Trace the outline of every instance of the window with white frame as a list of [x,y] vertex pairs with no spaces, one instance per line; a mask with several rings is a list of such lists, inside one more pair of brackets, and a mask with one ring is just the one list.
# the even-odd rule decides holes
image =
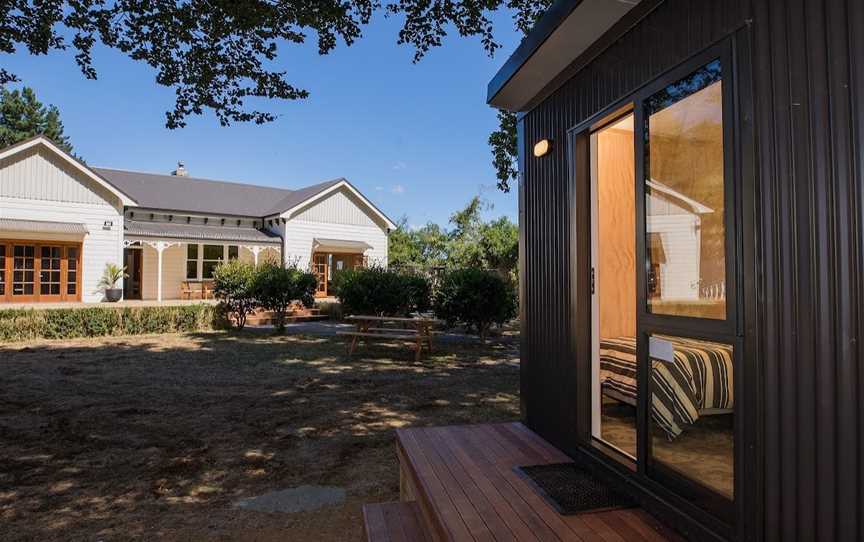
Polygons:
[[187,244],[186,278],[191,280],[212,279],[214,269],[220,264],[227,260],[237,259],[239,256],[239,246],[233,245]]

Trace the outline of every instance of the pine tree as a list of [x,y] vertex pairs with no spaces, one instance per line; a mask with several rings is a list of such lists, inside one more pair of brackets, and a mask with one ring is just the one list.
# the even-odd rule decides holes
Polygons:
[[73,151],[69,138],[65,134],[59,111],[54,105],[45,106],[37,99],[34,91],[30,87],[25,87],[21,90],[9,90],[5,88],[0,89],[0,149],[40,134],[48,137],[59,147],[72,155]]

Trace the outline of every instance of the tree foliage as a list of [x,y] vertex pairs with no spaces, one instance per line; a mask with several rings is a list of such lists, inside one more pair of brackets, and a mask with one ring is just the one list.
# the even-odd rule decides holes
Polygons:
[[232,259],[217,266],[213,272],[214,286],[214,295],[219,301],[222,308],[227,314],[232,316],[238,328],[242,329],[246,325],[247,316],[257,308],[256,291],[256,269],[254,265],[246,262],[242,262],[238,259]]
[[317,287],[317,278],[311,273],[302,271],[294,267],[286,268],[277,263],[268,263],[259,266],[255,279],[255,297],[259,306],[274,313],[278,332],[284,331],[288,313],[294,303],[299,302],[306,307],[314,306],[314,294]]
[[491,326],[495,324],[501,325],[515,317],[517,310],[517,302],[515,289],[511,281],[505,279],[495,272],[478,269],[458,269],[447,272],[440,280],[433,299],[433,308],[436,316],[447,321],[448,325],[462,324],[477,331],[481,338],[485,339]]
[[493,166],[496,170],[497,186],[502,192],[509,192],[511,182],[515,182],[518,178],[518,142],[516,126],[516,114],[511,112],[499,110],[498,115],[499,128],[490,134],[488,141],[493,157]]
[[[166,113],[166,124],[170,129],[185,125],[187,117],[211,110],[222,124],[251,121],[258,123],[273,121],[273,113],[248,106],[259,98],[294,100],[308,97],[308,92],[289,83],[286,69],[277,68],[280,50],[285,44],[302,44],[313,35],[320,55],[330,53],[340,41],[349,46],[362,36],[363,28],[377,10],[404,20],[397,41],[415,48],[415,62],[433,48],[441,45],[453,29],[459,36],[476,36],[490,55],[500,47],[493,33],[492,13],[503,8],[512,12],[514,25],[525,33],[548,6],[551,0],[336,0],[278,0],[168,0],[10,0],[0,5],[0,52],[11,54],[22,47],[35,56],[61,50],[73,50],[78,66],[86,78],[98,77],[92,53],[97,45],[118,50],[134,60],[148,64],[155,70],[157,83],[175,90],[174,109]],[[16,80],[14,75],[0,67],[0,84]]]
[[334,291],[345,311],[353,314],[387,316],[406,316],[412,312],[424,312],[431,307],[431,286],[428,279],[418,274],[407,273],[381,267],[374,266],[369,268],[359,268],[339,272],[334,279]]
[[39,101],[31,88],[25,87],[19,90],[0,89],[0,149],[37,135],[44,135],[48,137],[61,148],[72,155],[73,150],[70,141],[64,133],[64,128],[60,118],[59,110],[53,105],[46,106]]
[[395,266],[428,268],[433,267],[494,269],[507,273],[514,273],[518,260],[518,226],[505,216],[489,221],[483,221],[482,212],[487,207],[479,197],[473,197],[464,208],[453,213],[450,219],[451,229],[447,231],[432,223],[417,229],[408,228],[406,219],[400,221],[399,228],[390,234],[389,262]]

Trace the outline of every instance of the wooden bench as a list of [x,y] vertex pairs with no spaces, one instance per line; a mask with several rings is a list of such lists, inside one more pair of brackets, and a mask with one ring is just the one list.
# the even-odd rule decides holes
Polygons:
[[416,502],[388,502],[390,503],[368,504],[363,506],[364,529],[368,542],[425,542],[430,540],[423,528],[423,524],[419,507]]

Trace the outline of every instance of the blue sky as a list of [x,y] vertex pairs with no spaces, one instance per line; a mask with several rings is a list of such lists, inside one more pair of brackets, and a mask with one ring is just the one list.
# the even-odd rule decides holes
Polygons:
[[92,82],[81,75],[70,54],[54,53],[46,57],[33,57],[23,52],[4,58],[4,67],[35,89],[40,100],[57,106],[76,151],[91,165],[154,172],[170,172],[181,159],[193,176],[293,188],[344,175],[395,220],[406,214],[412,226],[431,221],[445,224],[451,213],[479,193],[494,206],[488,215],[517,217],[516,193],[503,194],[495,189],[495,176],[486,139],[497,125],[494,111],[485,104],[486,84],[520,40],[509,19],[502,14],[495,32],[503,46],[493,58],[488,57],[477,40],[453,36],[417,64],[412,64],[413,48],[396,44],[400,20],[377,17],[365,30],[363,38],[350,47],[340,46],[328,56],[318,56],[316,43],[284,46],[278,66],[288,70],[289,81],[312,92],[309,99],[295,102],[273,101],[264,106],[279,115],[277,122],[261,126],[252,124],[221,127],[211,114],[190,118],[187,128],[172,131],[164,128],[164,112],[173,106],[173,90],[155,85],[155,71],[112,51],[98,49],[93,59],[100,78]]

